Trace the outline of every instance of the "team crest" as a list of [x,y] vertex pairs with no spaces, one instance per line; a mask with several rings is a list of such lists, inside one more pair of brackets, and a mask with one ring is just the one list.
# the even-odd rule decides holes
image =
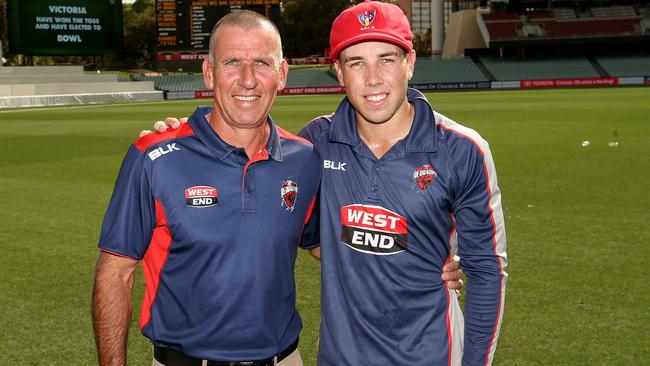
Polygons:
[[285,207],[285,210],[292,211],[294,210],[295,205],[297,198],[298,190],[298,186],[296,182],[292,180],[287,180],[282,183],[281,191],[282,207]]
[[415,171],[413,175],[413,181],[415,185],[419,191],[425,191],[430,185],[433,180],[437,175],[437,173],[431,165],[425,165],[418,167]]
[[373,11],[364,11],[358,14],[358,21],[365,27],[369,26],[374,20],[375,18],[375,10],[371,10]]

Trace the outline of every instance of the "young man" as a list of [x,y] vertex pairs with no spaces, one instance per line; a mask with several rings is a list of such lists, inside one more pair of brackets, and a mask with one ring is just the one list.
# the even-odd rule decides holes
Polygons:
[[[305,127],[300,135],[312,141],[324,162],[320,195],[320,235],[322,278],[322,319],[318,360],[320,366],[365,365],[490,365],[493,359],[503,313],[507,275],[504,269],[507,263],[505,229],[495,169],[488,144],[476,132],[434,112],[423,94],[408,87],[416,58],[409,24],[402,10],[392,4],[368,1],[344,10],[333,23],[330,36],[331,51],[338,78],[347,95],[334,114],[318,118]],[[455,253],[461,255],[461,265],[468,279],[464,318],[456,298],[438,275]]]
[[142,259],[146,286],[140,321],[142,332],[154,345],[153,366],[248,365],[302,366],[301,358],[296,348],[302,324],[295,306],[294,266],[299,245],[306,249],[317,245],[316,236],[303,224],[309,219],[320,180],[320,161],[311,144],[278,128],[268,114],[277,92],[284,87],[288,64],[283,60],[279,33],[271,21],[254,12],[243,11],[226,15],[214,28],[210,43],[210,58],[203,63],[204,82],[215,94],[212,108],[199,108],[182,128],[164,134],[144,136],[131,146],[122,165],[102,229],[93,296],[93,319],[100,366],[124,365],[131,308],[131,289],[137,264]]

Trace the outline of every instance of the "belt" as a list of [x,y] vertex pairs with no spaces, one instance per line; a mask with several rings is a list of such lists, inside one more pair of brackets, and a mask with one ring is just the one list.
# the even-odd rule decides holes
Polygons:
[[159,362],[167,366],[206,366],[202,361],[207,361],[207,366],[273,366],[275,365],[295,351],[298,345],[298,338],[296,341],[283,351],[272,357],[267,359],[250,361],[218,361],[197,359],[186,355],[178,351],[166,347],[162,347],[154,345],[154,358]]

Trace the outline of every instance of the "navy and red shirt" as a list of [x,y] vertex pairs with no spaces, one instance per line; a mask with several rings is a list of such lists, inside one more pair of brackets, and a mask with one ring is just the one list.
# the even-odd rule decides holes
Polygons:
[[299,245],[305,248],[317,245],[315,233],[305,229],[305,222],[310,217],[321,176],[320,159],[310,143],[277,127],[269,116],[270,136],[265,148],[249,160],[243,149],[234,147],[221,140],[204,117],[212,110],[201,106],[182,127],[163,134],[145,136],[131,146],[123,162],[103,224],[99,246],[104,251],[142,261],[146,285],[140,323],[143,334],[160,346],[169,347],[195,358],[218,360],[253,360],[271,357],[290,346],[297,338],[302,326],[295,304],[294,266]]
[[[433,111],[425,97],[418,90],[408,89],[408,100],[415,108],[415,117],[409,134],[378,160],[357,133],[355,111],[346,98],[332,116],[316,118],[299,133],[311,141],[323,160],[323,168],[320,198],[322,287],[321,304],[322,319],[318,360],[320,366],[371,365],[459,365],[483,365],[491,363],[496,345],[503,313],[506,279],[506,240],[500,196],[494,165],[488,145],[477,133]],[[463,318],[456,296],[441,280],[441,268],[455,253],[461,255],[461,265],[468,279]]]

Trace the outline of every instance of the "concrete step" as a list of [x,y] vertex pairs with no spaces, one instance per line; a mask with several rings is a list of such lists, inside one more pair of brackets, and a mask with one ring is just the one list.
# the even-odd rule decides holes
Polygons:
[[6,66],[0,67],[0,75],[70,75],[83,74],[83,66],[79,65],[71,65],[67,66]]
[[18,84],[0,85],[0,96],[28,96],[51,95],[80,94],[91,93],[110,93],[127,92],[154,91],[154,82],[147,81],[141,82],[116,82],[88,83],[66,83],[44,84]]

